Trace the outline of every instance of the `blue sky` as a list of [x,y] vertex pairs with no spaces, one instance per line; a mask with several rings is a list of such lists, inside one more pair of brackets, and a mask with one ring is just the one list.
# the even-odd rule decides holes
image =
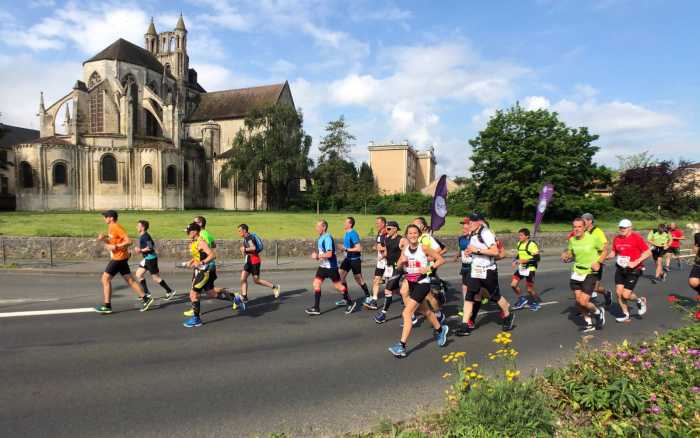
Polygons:
[[435,144],[440,172],[453,176],[468,174],[469,143],[496,109],[509,107],[517,101],[527,108],[546,108],[559,112],[563,120],[573,126],[587,126],[599,136],[597,162],[616,166],[616,155],[649,150],[659,158],[700,160],[700,25],[700,1],[559,0],[402,2],[310,0],[196,0],[165,2],[151,0],[80,2],[47,0],[0,2],[0,112],[4,123],[35,127],[39,91],[44,91],[48,103],[65,95],[80,76],[82,62],[121,36],[139,45],[152,15],[158,31],[171,29],[182,11],[188,29],[190,66],[198,70],[200,81],[208,91],[290,81],[296,104],[304,111],[306,129],[318,142],[326,122],[344,114],[357,141],[352,158],[366,161],[368,142],[408,141],[420,149]]

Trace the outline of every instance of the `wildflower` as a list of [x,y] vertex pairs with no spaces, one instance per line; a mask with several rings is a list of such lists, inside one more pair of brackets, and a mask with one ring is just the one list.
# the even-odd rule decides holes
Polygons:
[[660,407],[656,405],[654,405],[650,408],[650,412],[654,414],[659,414],[661,411]]
[[443,374],[442,378],[445,379],[446,379],[451,376],[451,373],[447,372]]
[[675,356],[679,354],[680,352],[679,348],[675,345],[673,345],[670,351],[671,355]]
[[695,314],[695,318],[696,320],[700,320],[700,310],[698,311],[696,311]]
[[693,386],[691,389],[692,394],[693,393],[697,393],[700,392],[700,388],[696,386]]
[[667,297],[667,301],[670,303],[674,303],[678,301],[678,297],[674,295],[670,295]]
[[465,357],[466,353],[464,352],[456,352],[454,356],[458,358]]
[[650,395],[649,400],[653,402],[655,402],[657,399],[657,395],[653,393],[651,394]]
[[488,357],[490,360],[494,360],[496,359],[496,355],[494,354],[489,354]]
[[647,353],[648,353],[649,349],[644,347],[641,347],[639,351],[640,354],[643,355]]
[[471,372],[469,375],[470,378],[475,378],[477,377],[477,373],[475,372]]
[[650,369],[652,367],[652,363],[648,361],[644,361],[646,362],[642,362],[644,363],[642,364],[645,369]]
[[478,368],[479,366],[479,364],[475,363],[471,364],[471,367],[474,368]]

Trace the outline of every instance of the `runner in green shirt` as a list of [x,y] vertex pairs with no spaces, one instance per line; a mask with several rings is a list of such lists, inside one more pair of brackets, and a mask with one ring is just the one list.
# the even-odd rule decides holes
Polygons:
[[659,281],[666,281],[667,277],[667,273],[663,269],[663,259],[669,248],[672,240],[665,224],[659,224],[657,229],[650,231],[647,237],[648,242],[650,243],[652,255],[656,266],[655,277],[652,281],[655,283]]
[[[573,222],[573,235],[568,242],[568,247],[561,257],[564,262],[574,262],[570,281],[570,288],[574,292],[576,300],[584,316],[585,325],[582,331],[587,332],[601,330],[605,323],[605,312],[602,306],[598,307],[591,300],[591,295],[595,286],[597,276],[596,272],[599,271],[601,263],[607,255],[607,251],[601,240],[586,232],[584,219],[576,218]],[[593,322],[591,318],[595,318],[595,326]]]
[[[581,216],[584,221],[586,232],[599,240],[603,246],[603,248],[607,253],[609,250],[609,245],[608,240],[603,230],[599,226],[595,225],[595,221],[594,216],[590,213],[586,213]],[[591,298],[596,299],[599,294],[603,294],[605,302],[605,306],[608,307],[612,304],[612,291],[608,290],[602,284],[602,280],[605,266],[602,262],[599,269],[596,274],[596,281]]]

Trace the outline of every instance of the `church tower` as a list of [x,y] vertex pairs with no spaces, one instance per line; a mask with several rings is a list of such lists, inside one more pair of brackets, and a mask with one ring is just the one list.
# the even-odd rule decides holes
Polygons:
[[158,53],[158,35],[155,28],[153,17],[151,17],[151,21],[147,30],[146,34],[144,35],[145,41],[144,45],[145,45],[146,50],[154,54]]
[[159,61],[164,65],[166,72],[179,81],[188,81],[189,59],[187,52],[187,32],[182,14],[181,13],[174,30],[165,32],[157,33],[152,19],[145,36],[144,46],[147,50],[156,56]]

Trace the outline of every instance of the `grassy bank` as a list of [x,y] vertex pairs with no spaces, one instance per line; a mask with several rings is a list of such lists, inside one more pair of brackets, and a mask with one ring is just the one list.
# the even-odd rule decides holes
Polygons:
[[[188,211],[121,211],[119,220],[130,233],[135,229],[136,220],[143,219],[150,221],[153,236],[158,239],[185,238],[184,229],[194,216],[201,214],[208,219],[208,228],[213,235],[221,239],[237,238],[236,229],[239,223],[246,223],[263,238],[272,239],[308,238],[315,236],[314,225],[318,217],[313,213],[255,212],[236,212],[216,210]],[[63,237],[92,237],[105,230],[105,226],[99,212],[1,212],[0,217],[0,235],[16,236]],[[492,228],[499,233],[514,232],[523,227],[531,227],[532,223],[528,222],[494,219],[491,223]],[[376,216],[357,214],[353,214],[357,222],[356,228],[362,236],[372,235],[375,231],[374,222]],[[339,238],[342,234],[342,223],[348,213],[338,213],[328,214],[322,213],[321,217],[326,219],[330,225],[331,232]],[[437,233],[444,235],[458,235],[461,231],[460,218],[448,217],[447,224]],[[570,230],[570,223],[545,223],[542,227],[542,232]],[[401,215],[390,215],[390,219],[397,220],[403,228],[415,216]],[[607,230],[615,230],[617,223],[613,221],[601,221],[600,225]],[[634,224],[640,229],[655,226],[651,220]]]

